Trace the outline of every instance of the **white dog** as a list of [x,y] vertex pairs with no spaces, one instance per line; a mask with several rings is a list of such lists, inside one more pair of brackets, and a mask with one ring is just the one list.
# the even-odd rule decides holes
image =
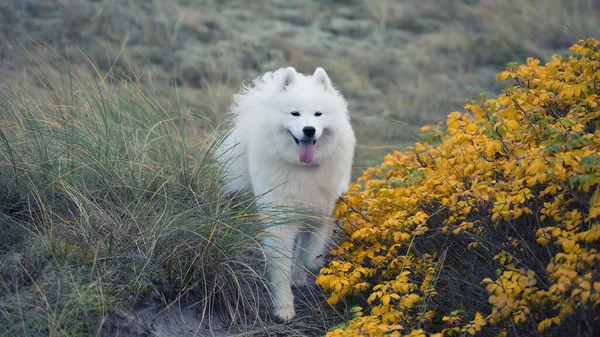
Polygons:
[[349,186],[355,143],[355,138],[344,98],[334,87],[326,72],[318,67],[312,76],[301,74],[291,67],[267,73],[253,81],[253,85],[244,88],[236,95],[231,109],[234,116],[234,127],[217,152],[217,159],[224,163],[228,179],[227,190],[232,193],[249,187],[264,205],[281,205],[322,215],[329,221],[312,217],[303,221],[277,221],[273,224],[265,223],[264,249],[268,259],[268,273],[272,295],[275,315],[285,321],[292,319],[295,313],[291,286],[306,284],[306,269],[316,273],[323,265],[323,257],[333,229],[333,224],[330,218],[337,199]]

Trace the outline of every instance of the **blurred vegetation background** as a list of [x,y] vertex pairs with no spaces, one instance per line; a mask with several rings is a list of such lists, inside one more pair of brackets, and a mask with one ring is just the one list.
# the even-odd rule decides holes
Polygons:
[[419,126],[440,121],[450,112],[461,108],[466,100],[479,93],[498,93],[504,85],[495,82],[494,77],[510,61],[522,61],[530,55],[546,61],[553,53],[562,52],[580,38],[600,35],[600,2],[593,0],[464,0],[446,1],[424,0],[323,0],[319,1],[245,0],[212,1],[206,0],[4,0],[0,5],[0,71],[3,84],[17,84],[34,92],[40,88],[39,80],[31,74],[29,60],[34,59],[53,83],[68,80],[56,63],[69,62],[74,73],[92,73],[103,79],[119,78],[139,82],[144,90],[161,92],[167,100],[192,114],[202,114],[210,123],[193,126],[195,135],[201,136],[226,118],[232,96],[244,81],[248,82],[267,71],[290,65],[303,72],[312,72],[318,66],[324,67],[348,100],[358,138],[357,173],[365,167],[379,162],[384,154],[414,140]]

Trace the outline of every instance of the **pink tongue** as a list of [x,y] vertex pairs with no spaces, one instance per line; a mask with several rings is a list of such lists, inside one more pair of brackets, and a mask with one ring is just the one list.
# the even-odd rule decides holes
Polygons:
[[309,163],[313,160],[315,147],[312,140],[307,140],[309,141],[300,141],[298,147],[298,153],[300,161],[304,163]]

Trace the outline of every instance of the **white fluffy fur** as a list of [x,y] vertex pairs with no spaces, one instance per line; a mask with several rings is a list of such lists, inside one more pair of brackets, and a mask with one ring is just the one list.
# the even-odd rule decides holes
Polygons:
[[[228,180],[227,190],[232,193],[249,187],[260,201],[269,205],[280,205],[310,211],[324,216],[322,220],[309,219],[298,223],[282,221],[286,224],[265,224],[266,235],[263,244],[268,260],[268,269],[275,315],[286,322],[295,316],[291,287],[306,283],[306,269],[315,272],[322,267],[324,253],[334,225],[330,217],[337,199],[348,188],[355,145],[355,138],[344,98],[333,86],[329,77],[322,68],[317,68],[312,76],[297,73],[294,68],[289,67],[270,72],[254,80],[252,86],[245,87],[236,95],[231,109],[234,116],[234,128],[217,152],[217,158],[225,164]],[[304,126],[313,126],[316,130],[315,135],[316,141],[314,159],[308,164],[299,161],[298,146],[293,138],[302,139]],[[300,116],[292,116],[293,111],[299,112]],[[321,112],[322,116],[315,116],[315,112]]]

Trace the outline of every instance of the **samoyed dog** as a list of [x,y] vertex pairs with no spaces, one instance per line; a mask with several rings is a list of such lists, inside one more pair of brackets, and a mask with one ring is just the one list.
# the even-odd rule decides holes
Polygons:
[[265,224],[265,236],[262,243],[267,259],[269,281],[275,316],[287,322],[295,316],[295,312],[291,287],[306,284],[307,271],[316,272],[322,267],[333,229],[332,212],[337,199],[349,186],[355,143],[355,138],[345,100],[322,68],[317,68],[313,75],[304,75],[289,67],[268,73],[254,80],[252,85],[243,87],[235,96],[232,108],[234,127],[217,151],[216,155],[226,171],[228,193],[235,193],[246,188],[251,190],[266,209],[278,205],[322,216],[310,216],[300,222],[296,217]]

